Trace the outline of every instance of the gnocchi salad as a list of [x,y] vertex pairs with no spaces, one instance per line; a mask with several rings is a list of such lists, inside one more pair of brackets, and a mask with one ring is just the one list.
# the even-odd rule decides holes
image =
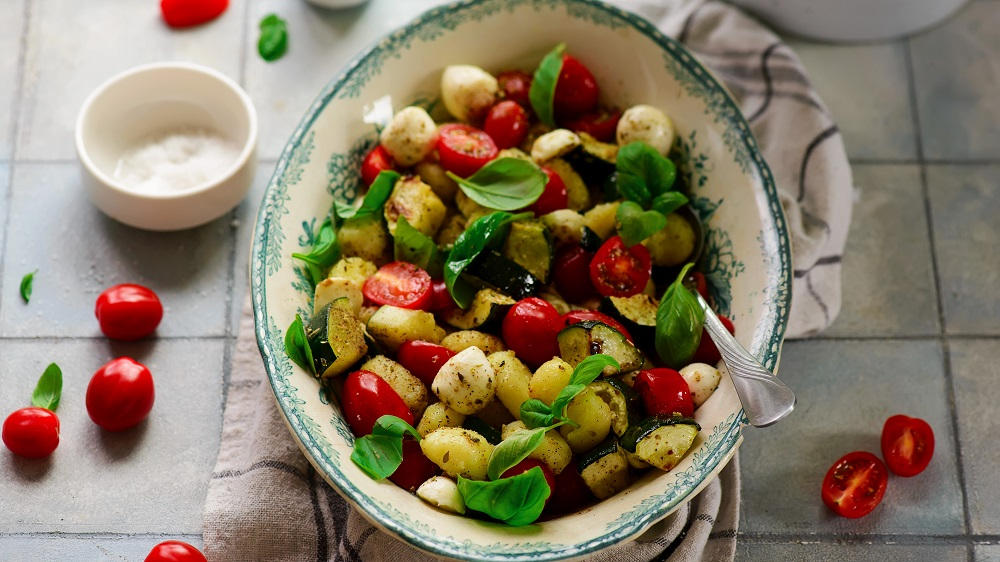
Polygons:
[[703,330],[703,312],[693,292],[710,299],[705,276],[692,269],[701,252],[702,234],[670,155],[676,133],[668,115],[651,105],[636,105],[621,111],[601,104],[599,85],[590,70],[558,44],[531,73],[510,69],[496,75],[473,65],[450,65],[441,72],[440,99],[448,118],[435,120],[425,107],[400,108],[380,130],[379,143],[364,157],[359,174],[368,191],[351,205],[336,201],[308,253],[294,254],[302,273],[316,286],[310,318],[297,317],[284,335],[288,357],[316,376],[336,398],[355,438],[352,460],[366,475],[394,482],[438,509],[520,525],[573,512],[624,490],[642,471],[671,471],[694,444],[701,429],[693,415],[720,384],[719,353]]

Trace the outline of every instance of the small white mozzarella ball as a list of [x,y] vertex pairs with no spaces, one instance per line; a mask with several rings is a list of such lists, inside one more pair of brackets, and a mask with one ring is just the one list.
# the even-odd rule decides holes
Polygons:
[[447,511],[459,514],[465,514],[466,509],[463,498],[455,482],[449,478],[442,476],[434,476],[423,483],[417,488],[416,493],[423,500],[432,505]]
[[430,154],[437,138],[437,127],[430,115],[421,107],[409,106],[396,113],[381,134],[380,143],[399,165],[406,167],[417,164]]
[[498,80],[480,67],[469,65],[452,65],[445,68],[441,80],[441,97],[446,108],[453,116],[462,121],[471,122],[483,117],[496,100],[499,89]]
[[531,149],[531,159],[540,164],[552,159],[557,158],[566,154],[581,145],[581,139],[577,134],[567,129],[557,129],[539,136],[533,143]]
[[704,363],[693,363],[682,368],[679,372],[687,383],[691,394],[694,405],[698,407],[705,402],[718,387],[721,379],[721,373],[716,368]]
[[616,134],[617,142],[621,146],[637,141],[643,141],[665,156],[669,153],[674,139],[674,127],[671,121],[665,113],[651,105],[638,105],[630,108],[623,113],[618,124]]
[[473,414],[484,408],[494,397],[496,374],[485,354],[479,347],[474,346],[463,349],[441,366],[432,383],[432,390],[439,399],[454,411],[467,415]]

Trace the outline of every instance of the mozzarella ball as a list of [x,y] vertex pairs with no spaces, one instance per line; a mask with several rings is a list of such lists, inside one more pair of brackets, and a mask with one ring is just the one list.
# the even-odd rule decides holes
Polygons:
[[665,113],[650,105],[638,105],[630,108],[623,113],[618,123],[616,135],[618,144],[622,146],[638,140],[646,143],[665,156],[669,153],[674,139],[674,126]]
[[693,363],[682,368],[679,372],[688,385],[695,407],[698,407],[705,402],[712,393],[718,388],[721,379],[721,375],[720,371],[710,365],[702,363]]
[[537,163],[541,164],[547,161],[564,155],[581,145],[581,139],[577,134],[567,129],[557,129],[539,136],[532,145],[531,150],[531,158]]
[[398,163],[402,166],[412,166],[423,160],[432,150],[437,137],[437,127],[430,115],[420,107],[411,106],[403,109],[394,115],[391,121],[382,132],[380,138],[380,143],[393,158]]
[[469,122],[477,120],[483,117],[496,100],[499,89],[498,80],[480,67],[469,65],[452,65],[445,68],[441,80],[441,97],[446,108],[453,116],[462,121]]
[[496,376],[493,368],[483,351],[477,347],[468,347],[455,355],[441,366],[432,383],[432,390],[444,404],[456,412],[467,415],[473,414],[484,408],[494,397]]

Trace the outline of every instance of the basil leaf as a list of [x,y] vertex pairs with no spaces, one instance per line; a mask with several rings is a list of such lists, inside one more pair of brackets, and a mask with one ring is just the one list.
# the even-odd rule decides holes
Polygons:
[[330,217],[327,217],[322,224],[315,238],[314,245],[308,254],[293,253],[292,257],[305,262],[313,286],[324,280],[326,272],[340,257],[340,250],[333,223]]
[[655,348],[662,361],[670,367],[679,368],[688,363],[698,348],[702,334],[704,318],[704,313],[692,291],[683,285],[683,280],[693,265],[689,262],[681,271],[677,278],[667,289],[658,307],[655,332]]
[[271,62],[280,58],[285,52],[287,48],[288,35],[286,22],[274,13],[271,13],[264,17],[259,24],[260,34],[257,45],[260,56],[266,61]]
[[309,345],[304,326],[300,315],[296,314],[295,319],[290,325],[286,331],[284,339],[285,354],[295,363],[315,376],[316,372],[312,351]]
[[667,220],[663,214],[655,210],[643,211],[639,204],[632,201],[623,201],[618,207],[616,214],[617,230],[624,244],[628,247],[638,244],[666,226]]
[[529,91],[529,98],[532,108],[541,121],[551,127],[556,127],[553,105],[554,94],[563,63],[563,54],[566,48],[565,43],[560,43],[544,57],[535,71]]
[[685,195],[677,191],[667,191],[654,197],[651,205],[652,209],[666,215],[670,214],[685,204],[689,201]]
[[20,283],[20,294],[24,302],[28,303],[32,294],[33,288],[33,281],[36,271],[24,275]]
[[401,176],[398,172],[390,170],[383,170],[378,175],[366,193],[359,207],[355,208],[351,205],[334,201],[334,211],[339,220],[366,218],[376,216],[381,212],[395,185]]
[[491,243],[504,241],[511,222],[534,216],[530,212],[515,214],[499,211],[479,218],[473,222],[456,240],[445,264],[443,275],[446,286],[456,304],[462,308],[468,308],[476,292],[474,286],[459,277],[479,254],[488,248]]
[[520,407],[520,420],[530,429],[552,425],[554,418],[551,408],[539,399],[530,399],[523,402]]
[[527,525],[534,522],[540,515],[547,499],[551,495],[551,491],[540,467],[535,467],[518,475],[493,481],[475,481],[458,476],[457,484],[467,508],[484,513],[489,516],[513,526]]
[[405,421],[397,416],[389,415],[383,415],[377,419],[372,431],[373,435],[389,436],[401,438],[408,434],[416,440],[420,442],[421,437],[418,431]]
[[487,474],[491,480],[498,480],[503,473],[523,460],[540,445],[546,432],[555,426],[544,426],[537,428],[517,431],[499,443],[494,449],[490,457]]
[[553,402],[551,408],[553,414],[570,423],[576,424],[564,416],[564,409],[572,400],[575,396],[584,390],[586,386],[598,378],[605,367],[611,366],[618,370],[621,366],[613,357],[603,354],[596,354],[587,357],[577,365],[570,378],[569,384],[561,390]]
[[676,168],[673,162],[663,156],[653,148],[644,142],[636,141],[623,146],[619,149],[616,161],[617,181],[618,190],[627,199],[637,202],[644,208],[648,208],[653,197],[670,190],[676,178]]
[[446,172],[449,177],[454,180],[468,197],[477,203],[487,208],[507,211],[520,209],[532,204],[542,195],[547,181],[547,176],[539,167],[532,162],[518,158],[504,157],[489,162],[472,175],[464,179],[450,172]]
[[51,362],[40,377],[32,395],[32,405],[52,411],[56,410],[60,402],[62,386],[62,373],[57,364]]
[[425,270],[435,279],[440,278],[443,266],[441,253],[432,239],[410,225],[404,215],[399,215],[394,236],[394,256],[397,261],[407,261]]
[[399,467],[403,460],[402,445],[404,436],[408,434],[420,441],[420,434],[405,421],[395,416],[383,415],[376,421],[371,434],[355,439],[354,447],[350,458],[360,469],[373,479],[380,480],[390,476]]

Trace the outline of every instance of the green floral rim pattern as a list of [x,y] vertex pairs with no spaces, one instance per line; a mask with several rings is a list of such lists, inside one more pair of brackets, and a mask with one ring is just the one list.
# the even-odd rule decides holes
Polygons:
[[[349,63],[343,72],[326,86],[297,127],[278,162],[258,214],[251,263],[251,291],[258,345],[278,404],[298,440],[336,488],[384,528],[417,547],[444,556],[462,558],[474,557],[498,560],[551,560],[581,556],[607,547],[634,535],[662,517],[695,491],[732,452],[740,437],[741,426],[746,420],[740,411],[714,427],[705,444],[694,456],[692,465],[678,476],[677,484],[663,493],[646,499],[608,525],[604,534],[584,543],[566,545],[543,542],[483,545],[440,536],[424,522],[416,521],[392,506],[361,493],[339,468],[340,455],[323,435],[319,424],[303,411],[298,391],[289,380],[294,368],[283,352],[281,331],[267,311],[266,280],[280,268],[282,246],[286,237],[279,222],[282,215],[288,214],[289,187],[297,183],[313,149],[313,132],[308,130],[326,105],[333,99],[358,96],[366,81],[380,72],[381,63],[418,40],[429,41],[469,20],[475,20],[524,4],[537,10],[564,8],[568,16],[612,28],[633,27],[664,50],[664,56],[689,95],[700,98],[727,133],[724,142],[741,168],[760,177],[768,200],[772,222],[765,225],[765,236],[775,237],[779,258],[770,264],[769,283],[778,286],[768,318],[774,320],[767,330],[758,356],[770,369],[775,367],[788,316],[791,278],[789,237],[772,176],[739,109],[721,85],[679,43],[663,35],[648,21],[597,0],[468,0],[430,10],[406,26],[387,36]],[[332,414],[330,422],[341,436],[350,434],[340,416]]]

